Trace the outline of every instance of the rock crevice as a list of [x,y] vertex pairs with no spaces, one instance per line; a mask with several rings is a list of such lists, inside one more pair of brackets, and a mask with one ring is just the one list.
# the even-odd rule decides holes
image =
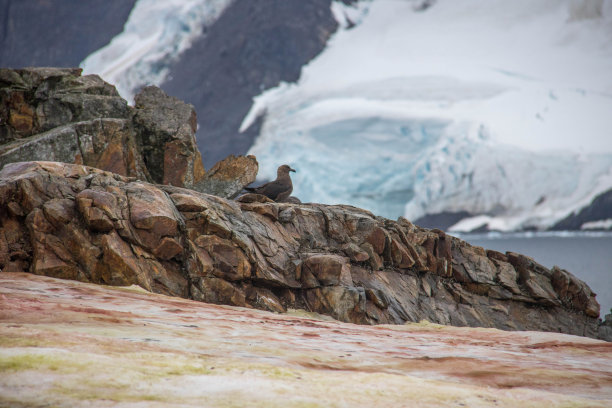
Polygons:
[[486,251],[437,230],[421,229],[403,218],[392,221],[351,206],[262,202],[238,202],[174,186],[156,185],[81,165],[46,162],[23,162],[6,165],[0,173],[0,270],[18,271],[113,285],[140,285],[147,290],[204,301],[265,309],[277,312],[292,308],[302,308],[359,324],[400,323],[425,319],[440,324],[493,327],[509,330],[541,330],[605,338],[609,331],[598,327],[599,306],[590,287],[562,268],[549,269],[520,254]]
[[112,85],[105,82],[96,75],[82,76],[79,68],[27,68],[23,69],[0,69],[0,168],[7,163],[34,160],[54,161],[87,165],[145,181],[188,188],[225,197],[234,197],[244,186],[254,182],[259,165],[253,156],[228,157],[216,165],[206,174],[196,142],[197,117],[193,106],[165,94],[161,89],[152,86],[146,87],[135,97],[135,107],[129,106]]

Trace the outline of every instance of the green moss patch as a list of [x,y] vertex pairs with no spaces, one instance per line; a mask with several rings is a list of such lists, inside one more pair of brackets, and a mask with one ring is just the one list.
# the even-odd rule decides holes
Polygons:
[[25,354],[7,355],[0,355],[0,372],[31,370],[46,370],[64,373],[70,373],[77,372],[86,368],[86,364],[74,361],[73,359],[63,358],[45,354],[23,353]]

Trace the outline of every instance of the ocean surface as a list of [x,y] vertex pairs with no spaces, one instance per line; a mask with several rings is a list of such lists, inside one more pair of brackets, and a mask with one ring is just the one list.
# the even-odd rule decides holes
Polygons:
[[542,233],[524,233],[452,234],[472,244],[501,252],[512,251],[524,254],[531,257],[539,263],[549,268],[555,265],[567,270],[588,284],[597,295],[597,299],[601,306],[600,313],[601,319],[612,310],[612,232],[558,232],[550,233],[544,232]]

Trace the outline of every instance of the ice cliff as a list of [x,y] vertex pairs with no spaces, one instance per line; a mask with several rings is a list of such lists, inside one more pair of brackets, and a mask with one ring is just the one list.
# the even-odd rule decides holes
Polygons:
[[[602,213],[587,209],[594,200],[612,189],[612,80],[612,5],[601,0],[529,1],[412,1],[396,0],[251,3],[244,1],[175,0],[162,4],[138,0],[121,34],[82,62],[86,72],[94,72],[117,84],[121,93],[129,99],[142,84],[160,84],[168,93],[194,104],[200,117],[197,142],[207,167],[229,154],[252,152],[261,158],[261,178],[272,178],[279,162],[288,162],[300,170],[297,194],[305,200],[328,203],[351,203],[393,218],[401,215],[422,222],[450,215],[443,227],[462,232],[477,229],[510,230],[558,228],[558,223],[573,213]],[[599,218],[587,218],[574,228],[610,228],[611,210],[607,207]]]
[[612,187],[612,79],[612,8],[609,2],[569,2],[439,1],[424,10],[422,2],[381,0],[359,3],[363,17],[358,25],[336,33],[323,53],[304,68],[298,84],[284,84],[259,96],[241,128],[246,130],[258,117],[262,121],[260,135],[250,152],[259,156],[264,177],[272,177],[275,162],[289,162],[299,170],[296,194],[306,200],[329,203],[351,203],[392,218],[402,214],[411,219],[442,212],[465,212],[474,215],[450,227],[455,230],[547,228]]

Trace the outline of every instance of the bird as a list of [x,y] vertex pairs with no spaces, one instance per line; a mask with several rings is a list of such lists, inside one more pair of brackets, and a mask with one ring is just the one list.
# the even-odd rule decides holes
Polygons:
[[244,187],[247,191],[263,195],[275,201],[281,202],[292,194],[293,187],[289,172],[297,172],[288,165],[285,164],[278,167],[277,172],[277,178],[273,181],[269,182],[257,187]]

